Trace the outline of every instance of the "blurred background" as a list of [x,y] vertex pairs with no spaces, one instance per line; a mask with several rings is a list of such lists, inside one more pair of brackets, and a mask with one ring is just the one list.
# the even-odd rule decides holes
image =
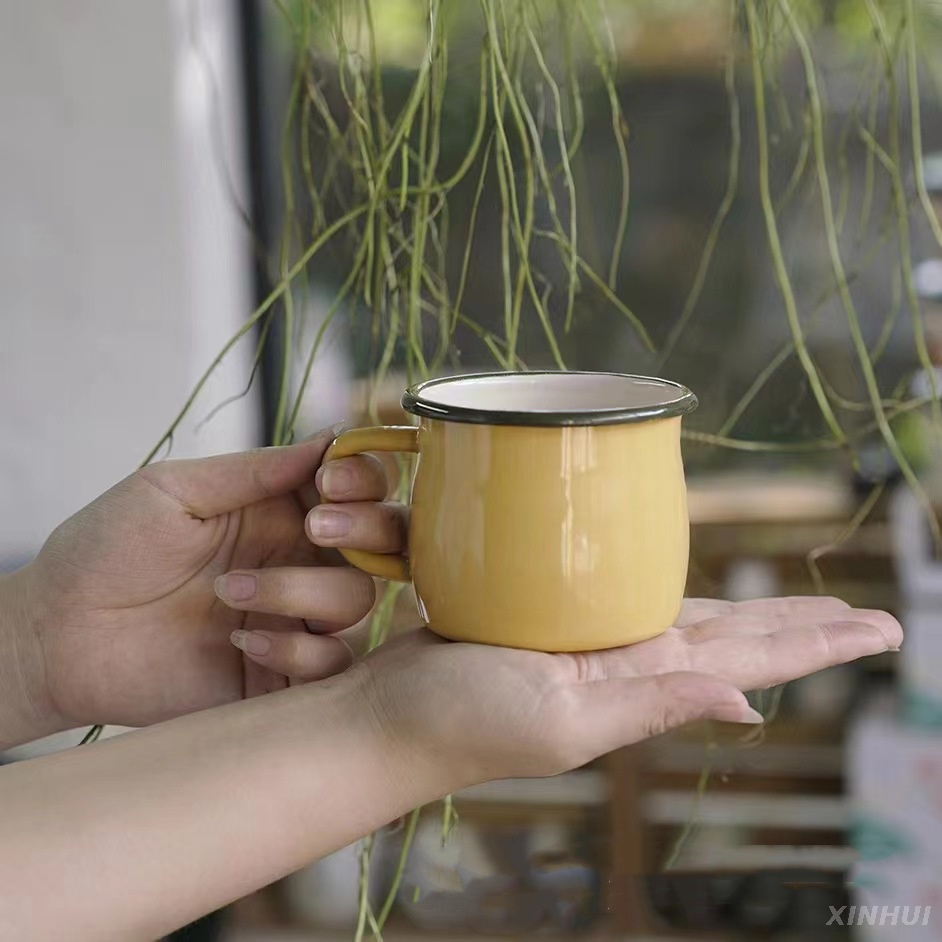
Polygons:
[[[349,848],[179,933],[177,938],[254,942],[354,939],[363,898],[390,912],[386,940],[549,935],[594,938],[942,939],[933,925],[847,925],[851,906],[928,907],[942,921],[942,566],[932,527],[942,496],[942,451],[929,406],[942,353],[942,11],[933,3],[857,0],[548,2],[186,0],[134,5],[111,0],[0,5],[0,281],[5,297],[0,358],[3,434],[0,438],[0,567],[11,570],[33,557],[52,527],[136,467],[170,427],[159,454],[210,454],[298,437],[335,422],[407,421],[397,403],[403,386],[420,375],[520,366],[658,374],[688,384],[701,398],[685,443],[693,531],[689,594],[739,599],[823,592],[898,615],[908,634],[904,652],[826,672],[755,699],[769,720],[759,740],[715,725],[658,738],[553,780],[500,782],[453,797],[458,819],[431,807],[373,837],[368,887],[359,886],[364,844]],[[377,168],[371,134],[393,133],[427,70],[436,89],[425,131],[407,134],[391,175],[392,281],[427,277],[407,304],[354,278],[369,231],[361,219],[341,224]],[[512,132],[500,170],[498,83],[479,64],[493,15],[548,166],[543,187],[526,133]],[[536,229],[579,231],[579,283],[553,237],[508,249],[508,186],[523,190],[537,177]],[[534,295],[522,301],[515,352],[504,334],[509,284],[524,265],[538,273]],[[513,15],[529,9],[546,62],[528,51],[514,67]],[[189,393],[254,310],[251,327],[220,361],[182,421],[174,421]],[[455,181],[419,213],[434,124],[434,181]],[[10,762],[77,742],[79,731],[3,755]],[[391,630],[418,620],[405,594],[397,600]],[[340,235],[308,259],[305,248],[336,224]],[[822,211],[822,167],[827,171],[834,240]],[[847,438],[838,442],[821,408],[822,396]],[[565,75],[560,102],[547,75]]]

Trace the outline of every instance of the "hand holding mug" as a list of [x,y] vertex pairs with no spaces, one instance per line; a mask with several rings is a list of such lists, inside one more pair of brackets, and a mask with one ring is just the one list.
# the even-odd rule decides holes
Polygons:
[[[886,613],[854,610],[834,598],[798,598],[739,603],[681,599],[687,564],[687,516],[679,440],[680,417],[696,403],[685,389],[659,380],[574,374],[499,375],[432,382],[407,393],[403,404],[423,419],[420,428],[357,429],[340,435],[316,478],[321,489],[343,477],[352,488],[373,459],[360,453],[369,450],[419,451],[406,558],[406,529],[369,532],[370,514],[322,505],[307,520],[314,542],[341,548],[348,560],[367,571],[394,579],[413,578],[418,598],[436,635],[424,630],[385,644],[355,665],[345,678],[383,727],[382,736],[410,755],[409,766],[433,776],[444,763],[453,777],[448,789],[496,777],[551,774],[582,764],[607,751],[696,719],[759,722],[741,692],[780,684],[827,667],[899,646],[899,624]],[[312,638],[281,636],[263,663],[290,674]],[[285,600],[302,598],[303,571],[264,595],[283,614]],[[405,520],[399,505],[378,502],[372,509],[373,521]],[[442,638],[485,641],[490,644],[445,643]],[[347,526],[317,527],[331,517]]]
[[[21,721],[0,730],[0,743],[22,742],[56,731],[94,723],[139,726],[288,686],[292,682],[316,680],[347,668],[353,659],[348,647],[331,635],[364,619],[373,605],[375,590],[372,578],[346,565],[336,551],[319,549],[305,536],[304,519],[319,498],[313,479],[336,432],[328,430],[301,444],[200,459],[159,462],[131,475],[59,526],[31,565],[0,579],[0,602],[10,596],[4,628],[16,634],[16,664],[11,664],[4,694],[24,704]],[[352,481],[322,482],[329,499],[345,503],[358,531],[370,533],[370,547],[399,546],[403,520],[379,510],[388,483],[378,460],[364,457],[347,462]],[[297,648],[281,670],[274,659],[270,668],[229,643],[232,637],[255,651]],[[279,615],[265,599],[275,595],[284,612]],[[216,599],[213,587],[228,604]]]

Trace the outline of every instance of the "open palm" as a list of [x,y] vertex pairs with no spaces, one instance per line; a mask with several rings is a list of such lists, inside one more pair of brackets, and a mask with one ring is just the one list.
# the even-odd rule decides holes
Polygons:
[[575,767],[612,750],[703,717],[736,722],[759,722],[741,692],[778,685],[831,666],[899,647],[903,636],[898,622],[885,612],[857,610],[833,598],[783,598],[739,603],[688,599],[675,626],[656,638],[624,648],[580,654],[548,654],[470,644],[443,642],[424,630],[382,646],[354,668],[364,676],[364,694],[372,698],[389,736],[416,753],[416,762],[444,757],[454,763],[456,779],[463,784],[502,777],[550,775]]

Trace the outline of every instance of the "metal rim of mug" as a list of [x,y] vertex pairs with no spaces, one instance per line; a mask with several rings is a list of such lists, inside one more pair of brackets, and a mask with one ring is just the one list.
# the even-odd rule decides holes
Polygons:
[[[581,371],[536,370],[532,371],[504,371],[462,374],[432,379],[409,387],[401,398],[401,406],[410,414],[425,418],[472,424],[536,427],[592,426],[625,424],[684,416],[695,410],[699,402],[697,396],[688,388],[677,382],[656,377],[603,371]],[[465,406],[442,405],[423,396],[423,392],[437,386],[454,382],[512,376],[554,376],[558,375],[604,376],[657,383],[677,391],[678,398],[657,405],[607,408],[588,410],[535,412],[469,408]]]

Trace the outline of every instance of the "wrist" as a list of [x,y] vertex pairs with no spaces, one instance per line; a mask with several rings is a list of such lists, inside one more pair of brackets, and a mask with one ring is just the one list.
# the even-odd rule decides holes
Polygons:
[[0,749],[35,740],[67,728],[56,710],[47,688],[41,635],[38,629],[39,617],[38,602],[32,589],[32,564],[13,573],[0,575]]
[[397,720],[396,711],[387,700],[386,687],[368,662],[358,661],[345,672],[327,682],[336,686],[352,706],[351,712],[359,716],[360,733],[370,745],[371,752],[377,756],[393,790],[408,797],[409,803],[405,810],[440,799],[471,783],[458,764],[451,760],[445,751],[433,746],[417,731]]

